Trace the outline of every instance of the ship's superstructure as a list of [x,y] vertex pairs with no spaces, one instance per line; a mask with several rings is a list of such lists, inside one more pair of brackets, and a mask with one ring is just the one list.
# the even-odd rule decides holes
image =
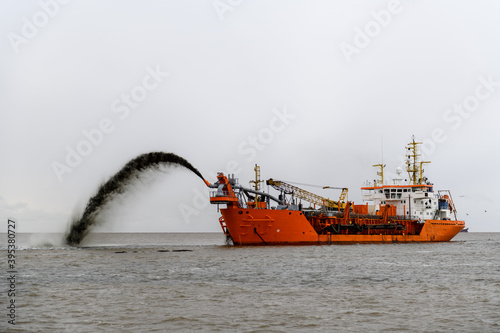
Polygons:
[[220,222],[223,232],[237,245],[329,244],[336,243],[418,242],[439,241],[449,241],[464,227],[465,223],[457,220],[455,207],[449,190],[434,192],[434,186],[424,175],[423,165],[430,162],[420,160],[418,148],[421,143],[414,140],[407,146],[407,165],[408,179],[395,179],[391,185],[384,183],[384,164],[377,164],[379,179],[361,188],[365,203],[356,205],[347,200],[348,188],[337,188],[342,191],[338,200],[332,200],[310,192],[284,181],[269,179],[266,183],[278,191],[277,197],[260,190],[260,167],[255,165],[254,189],[240,185],[235,177],[230,175],[226,177],[222,172],[218,174],[216,183],[206,185],[217,190],[210,193],[210,200],[212,204],[222,205]]
[[[399,178],[392,180],[393,184],[386,184],[384,181],[384,164],[373,165],[381,169],[377,174],[380,178],[372,183],[368,183],[367,186],[361,188],[363,196],[362,200],[373,203],[367,206],[367,213],[375,213],[381,210],[381,207],[385,205],[391,205],[393,215],[398,215],[421,221],[430,219],[439,220],[452,220],[452,214],[456,220],[456,210],[449,190],[440,190],[436,193],[434,190],[434,185],[424,175],[423,165],[430,162],[421,160],[418,148],[421,142],[416,142],[414,137],[407,147],[406,163],[408,175],[408,179],[403,179]],[[401,175],[401,170],[399,167],[396,174]]]

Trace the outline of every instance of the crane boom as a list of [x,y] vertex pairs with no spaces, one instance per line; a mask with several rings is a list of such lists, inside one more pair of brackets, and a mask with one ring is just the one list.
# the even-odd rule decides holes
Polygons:
[[[344,209],[347,203],[343,202],[340,202],[328,199],[315,194],[285,182],[284,181],[274,180],[271,178],[266,181],[266,185],[270,185],[277,190],[285,193],[286,194],[292,194],[296,197],[307,201],[313,204],[317,204],[323,206],[338,209]],[[341,199],[346,199],[347,195],[347,189],[342,187]]]

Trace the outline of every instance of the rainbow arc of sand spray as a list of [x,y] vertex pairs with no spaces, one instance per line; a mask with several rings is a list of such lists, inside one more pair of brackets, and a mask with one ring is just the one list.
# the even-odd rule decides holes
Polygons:
[[100,212],[105,205],[113,199],[113,197],[126,191],[126,186],[133,180],[139,177],[141,173],[150,170],[159,169],[161,165],[174,166],[181,166],[190,170],[203,180],[204,179],[200,172],[195,168],[185,159],[173,153],[157,152],[150,152],[139,156],[133,159],[123,166],[122,169],[99,187],[96,194],[90,198],[81,217],[75,217],[72,222],[71,227],[66,237],[66,244],[73,246],[78,245],[85,237],[96,221]]

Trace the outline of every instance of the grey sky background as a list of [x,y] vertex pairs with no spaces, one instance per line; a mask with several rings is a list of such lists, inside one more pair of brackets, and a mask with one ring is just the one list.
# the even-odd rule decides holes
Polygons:
[[[382,146],[387,179],[402,165],[406,145],[414,134],[419,142],[425,139],[426,174],[438,189],[451,189],[460,216],[473,231],[500,231],[498,195],[500,76],[500,4],[492,1],[228,1],[69,1],[2,1],[0,9],[0,219],[16,218],[21,232],[64,232],[72,214],[82,209],[99,184],[117,172],[123,164],[140,154],[158,150],[176,153],[191,162],[212,183],[218,171],[232,171],[244,185],[253,177],[254,163],[261,165],[263,179],[272,178],[312,184],[349,187],[349,199],[360,203],[363,181],[376,179],[374,165],[382,161]],[[206,186],[188,170],[166,168],[163,172],[149,173],[110,205],[98,231],[137,232],[221,231],[215,206],[209,206]],[[86,153],[70,165],[66,161],[69,151]],[[314,190],[318,194],[336,198],[340,193],[330,190]]]

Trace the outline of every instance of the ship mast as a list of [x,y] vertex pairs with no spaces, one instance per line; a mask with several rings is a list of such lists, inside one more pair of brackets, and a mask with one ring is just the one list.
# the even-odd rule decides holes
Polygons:
[[250,183],[254,183],[254,187],[255,191],[259,191],[259,184],[264,181],[260,180],[260,165],[259,167],[256,163],[254,169],[255,173],[255,180],[251,180]]
[[379,185],[382,186],[384,185],[384,169],[385,165],[383,164],[375,164],[377,165],[373,165],[373,167],[380,167],[380,171],[377,172],[377,176],[381,177],[380,178],[380,180],[375,180],[374,185],[375,187]]
[[[260,165],[259,167],[256,163],[254,169],[255,173],[255,180],[251,180],[250,183],[254,183],[254,187],[255,191],[259,191],[259,184],[264,181],[260,180]],[[258,196],[256,193],[255,198],[255,207],[257,207],[258,200]]]
[[410,181],[410,185],[418,185],[423,183],[423,164],[431,162],[429,161],[420,161],[419,145],[423,142],[416,142],[414,136],[412,136],[412,142],[408,143],[406,158],[407,156],[407,170],[409,177]]

